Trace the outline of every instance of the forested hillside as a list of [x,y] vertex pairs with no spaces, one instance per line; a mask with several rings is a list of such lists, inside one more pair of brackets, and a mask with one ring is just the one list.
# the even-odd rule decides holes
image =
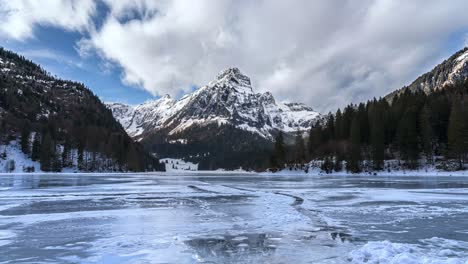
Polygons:
[[272,160],[275,167],[281,167],[286,163],[302,163],[312,160],[322,160],[322,170],[329,172],[345,170],[355,172],[389,169],[384,166],[386,160],[396,160],[401,168],[416,169],[422,166],[435,165],[438,169],[450,170],[465,169],[464,165],[468,152],[468,81],[463,81],[428,94],[423,91],[414,91],[408,90],[394,97],[391,103],[385,98],[372,100],[358,105],[349,105],[343,109],[329,115],[315,125],[310,132],[306,148],[300,136],[296,144],[289,151],[290,155],[289,159],[285,157],[285,146],[278,137]]
[[[0,48],[0,145],[7,145],[13,141],[20,143],[22,151],[34,161],[39,161],[41,170],[46,171],[60,171],[64,168],[76,166],[79,171],[136,171],[161,170],[162,168],[158,160],[146,152],[140,144],[134,143],[121,126],[113,117],[111,111],[87,88],[83,84],[54,78],[38,65],[12,52]],[[6,159],[7,153],[3,153],[1,158]]]

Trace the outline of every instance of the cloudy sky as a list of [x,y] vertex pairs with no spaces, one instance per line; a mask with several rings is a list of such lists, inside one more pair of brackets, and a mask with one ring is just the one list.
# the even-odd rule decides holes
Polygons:
[[351,102],[358,102],[383,95],[408,83],[466,45],[468,29],[468,1],[464,0],[326,0],[320,1],[298,0],[172,0],[0,0],[0,45],[20,53],[40,64],[56,76],[83,82],[105,101],[120,101],[134,104],[166,94],[178,97],[212,80],[222,69],[236,66],[251,78],[256,92],[271,91],[277,99],[303,102],[322,112],[335,109]]

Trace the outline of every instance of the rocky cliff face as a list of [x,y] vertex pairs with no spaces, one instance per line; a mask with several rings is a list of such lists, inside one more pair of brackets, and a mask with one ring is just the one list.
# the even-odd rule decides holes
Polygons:
[[254,133],[272,141],[274,132],[281,131],[291,133],[300,130],[308,130],[319,114],[311,108],[299,103],[277,103],[271,93],[254,93],[252,89],[250,79],[235,68],[230,68],[220,73],[215,80],[178,100],[172,99],[168,96],[136,106],[131,106],[118,103],[111,103],[107,105],[116,117],[131,136],[139,140],[156,131],[167,130],[168,135],[175,135],[193,126],[204,126],[212,124],[228,124],[240,129]]

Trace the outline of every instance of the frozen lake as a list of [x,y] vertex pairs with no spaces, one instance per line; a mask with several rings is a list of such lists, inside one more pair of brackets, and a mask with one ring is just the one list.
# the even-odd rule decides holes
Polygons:
[[0,263],[464,263],[468,263],[468,177],[422,177],[294,176],[224,175],[141,175],[16,175],[0,176]]

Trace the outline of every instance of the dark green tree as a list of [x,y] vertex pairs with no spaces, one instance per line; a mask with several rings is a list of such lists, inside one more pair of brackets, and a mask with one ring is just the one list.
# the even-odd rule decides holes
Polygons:
[[330,157],[326,156],[322,164],[321,165],[321,170],[328,174],[332,172],[334,167],[334,164]]
[[34,135],[34,138],[32,146],[31,159],[34,161],[36,161],[40,160],[41,148],[41,138],[38,132],[37,131]]
[[87,169],[85,164],[84,157],[84,151],[83,146],[82,144],[78,144],[77,155],[77,164],[79,169],[81,170],[85,170]]
[[338,109],[336,113],[335,120],[335,124],[334,129],[335,127],[335,131],[334,135],[336,140],[338,140],[342,139],[342,135],[345,134],[342,132],[343,128],[343,118],[342,113],[340,109]]
[[52,163],[54,156],[55,150],[55,146],[53,146],[53,142],[50,134],[47,130],[45,133],[43,133],[40,150],[40,162],[41,170],[46,171],[51,171],[52,169]]
[[464,157],[466,153],[467,145],[467,139],[466,141],[468,131],[467,131],[463,115],[463,109],[460,101],[456,99],[452,106],[449,122],[448,129],[448,136],[449,156],[457,160],[458,164],[458,169],[463,169],[463,165]]
[[400,154],[405,163],[406,166],[411,169],[416,169],[418,166],[419,153],[420,153],[418,138],[417,119],[417,111],[415,107],[409,107],[405,112],[402,117],[399,123],[397,136]]
[[312,158],[321,158],[321,149],[324,144],[323,129],[320,123],[318,121],[311,129],[309,135],[309,142],[308,147],[309,153]]
[[306,158],[305,155],[305,147],[304,140],[302,134],[302,132],[298,131],[296,132],[295,143],[296,154],[295,157],[296,163],[302,164],[304,163]]
[[371,129],[370,133],[371,139],[371,147],[372,165],[374,170],[379,170],[383,169],[384,162],[385,156],[385,135],[384,133],[385,129],[384,127],[383,112],[380,105],[377,103],[375,103],[372,108],[371,119]]
[[350,136],[350,148],[349,155],[347,163],[347,170],[354,173],[357,173],[361,171],[361,162],[362,158],[361,153],[361,144],[360,121],[357,115],[352,119],[351,125]]
[[433,163],[433,135],[432,128],[430,122],[430,113],[429,109],[427,105],[425,105],[422,109],[419,116],[420,136],[421,138],[422,148],[424,152],[427,162],[431,164]]
[[282,169],[283,168],[286,161],[286,153],[284,140],[283,135],[283,133],[280,131],[276,137],[275,139],[274,148],[274,152],[272,158],[272,165],[276,168]]
[[63,150],[61,154],[62,164],[63,167],[71,167],[72,163],[71,156],[71,147],[72,149],[70,137],[67,135],[63,144]]
[[62,161],[60,153],[57,148],[55,143],[53,142],[52,141],[51,159],[51,171],[58,172],[60,172],[62,169]]
[[31,130],[30,132],[29,124],[24,124],[21,133],[21,138],[20,143],[22,152],[25,154],[30,154],[30,136]]

